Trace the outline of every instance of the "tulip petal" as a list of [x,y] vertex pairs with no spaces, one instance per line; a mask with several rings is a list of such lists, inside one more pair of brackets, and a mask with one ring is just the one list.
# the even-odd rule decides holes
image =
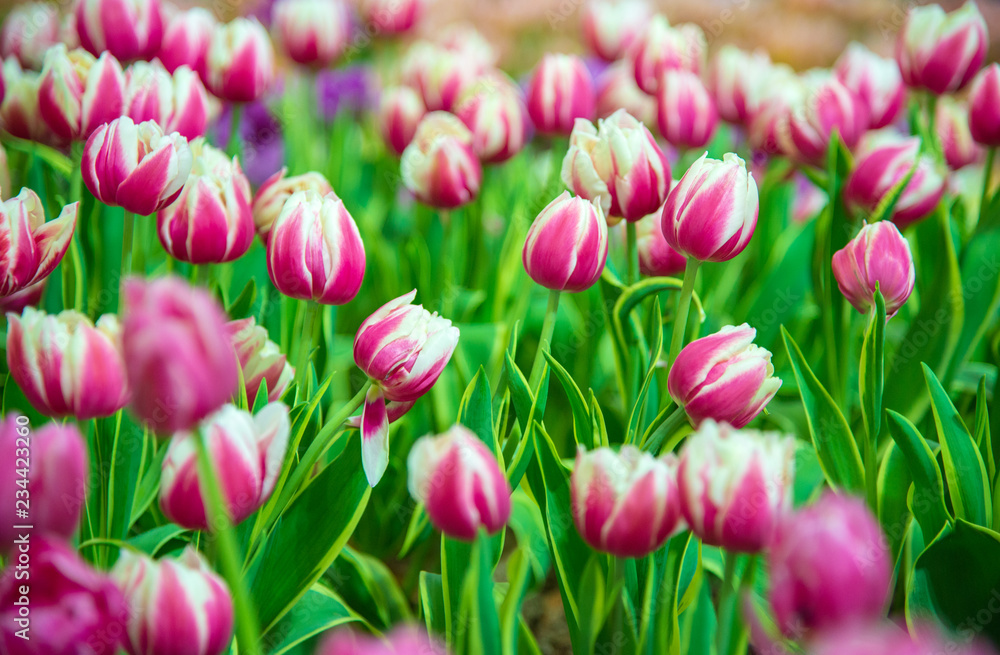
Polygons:
[[267,405],[254,417],[255,437],[261,458],[262,474],[262,489],[259,503],[263,504],[271,495],[280,473],[288,445],[290,426],[287,406],[279,402],[274,402]]
[[365,473],[371,487],[375,486],[380,480],[388,466],[388,453],[389,421],[383,392],[380,386],[374,385],[367,391],[361,421],[362,451],[362,462]]
[[39,254],[39,264],[34,274],[25,286],[35,283],[49,275],[61,261],[68,248],[74,232],[76,224],[79,202],[75,202],[65,206],[57,219],[46,223],[33,233],[37,253]]

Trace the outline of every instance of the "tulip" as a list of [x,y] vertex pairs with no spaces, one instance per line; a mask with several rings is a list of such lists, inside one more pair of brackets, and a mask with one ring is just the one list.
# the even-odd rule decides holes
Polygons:
[[230,159],[222,152],[199,139],[191,144],[194,160],[191,173],[176,200],[157,213],[157,224],[160,241],[166,251],[176,259],[195,264],[231,262],[246,253],[252,243],[255,231],[250,205],[251,194],[250,185],[241,169],[237,158]]
[[9,564],[0,578],[0,652],[13,654],[80,655],[88,651],[113,653],[117,650],[129,611],[120,592],[110,577],[91,568],[72,547],[54,539],[39,535],[30,537],[30,630],[26,633],[20,632],[17,619],[24,617],[23,589],[29,581],[24,578],[24,570]]
[[415,290],[385,304],[366,319],[359,328],[354,341],[354,361],[371,380],[372,385],[366,395],[361,421],[363,466],[369,482],[373,488],[383,475],[388,463],[388,428],[394,405],[398,404],[407,409],[433,386],[450,359],[459,340],[459,331],[449,320],[427,311],[421,306],[411,304],[416,294]]
[[447,655],[447,650],[444,645],[428,635],[422,628],[414,626],[395,627],[385,639],[359,633],[349,628],[342,628],[332,631],[321,642],[316,651],[317,655]]
[[207,79],[207,56],[213,32],[218,28],[218,23],[212,13],[203,7],[193,7],[177,13],[168,20],[160,50],[157,57],[171,74],[180,66],[185,65],[198,74],[203,82]]
[[87,141],[81,163],[83,181],[98,200],[109,206],[121,206],[127,211],[143,216],[150,215],[173,203],[180,194],[191,170],[193,156],[185,138],[176,133],[165,134],[157,124],[151,121],[135,124],[131,118],[124,116],[96,129]]
[[600,277],[606,263],[608,251],[608,237],[606,221],[600,205],[578,197],[571,197],[568,192],[564,192],[543,209],[529,228],[522,255],[523,264],[529,276],[538,284],[551,290],[579,292],[590,288]]
[[253,316],[244,319],[232,321],[226,324],[228,334],[242,370],[248,403],[252,406],[258,394],[261,384],[266,384],[267,397],[270,402],[277,401],[284,393],[294,376],[294,368],[288,364],[286,356],[280,352],[278,345],[269,339],[267,330],[262,326],[257,325]]
[[237,388],[237,360],[225,328],[226,317],[216,300],[205,290],[192,287],[175,276],[148,281],[130,278],[124,282],[125,310],[123,322],[123,347],[129,381],[133,391],[132,409],[139,418],[158,432],[169,433],[190,429],[229,400]]
[[796,154],[788,132],[788,116],[794,107],[801,103],[805,94],[804,86],[801,80],[790,67],[783,65],[774,65],[768,69],[754,86],[748,99],[750,106],[748,124],[747,140],[753,151],[766,154],[789,156]]
[[449,537],[467,541],[474,541],[480,528],[491,534],[503,529],[511,513],[511,488],[494,455],[476,435],[464,426],[457,424],[443,434],[436,436],[424,436],[414,443],[407,460],[408,487],[413,500],[424,505],[431,523]]
[[969,127],[971,135],[976,142],[986,146],[993,147],[1000,145],[1000,82],[1000,65],[993,63],[978,74],[972,84],[969,99]]
[[210,112],[208,94],[199,77],[185,65],[178,66],[172,75],[155,59],[152,63],[136,62],[127,70],[126,79],[124,113],[137,123],[153,121],[162,128],[165,133],[177,132],[186,139],[193,139],[205,134]]
[[946,163],[950,169],[957,170],[974,163],[980,162],[983,158],[984,148],[975,142],[970,131],[969,110],[967,103],[957,100],[950,96],[941,96],[936,103],[935,118],[935,124],[938,140],[941,145]]
[[436,111],[427,114],[419,124],[411,142],[403,152],[401,160],[401,176],[405,187],[426,204],[445,209],[455,208],[470,202],[478,193],[482,178],[482,169],[473,149],[473,135],[460,119],[448,112]]
[[481,70],[496,73],[493,69],[499,61],[499,53],[487,39],[474,27],[469,23],[453,23],[444,27],[440,32],[435,35],[435,42],[447,50],[457,54]]
[[207,73],[206,86],[214,95],[231,102],[249,102],[257,100],[266,92],[273,82],[275,73],[274,50],[267,32],[256,19],[237,18],[216,29],[213,34],[207,55]]
[[915,279],[913,260],[909,244],[892,222],[881,221],[870,225],[863,226],[859,233],[842,249],[834,253],[832,261],[833,272],[841,292],[858,312],[865,314],[874,306],[874,293],[877,286],[884,298],[887,320],[895,315],[913,291]]
[[596,111],[595,98],[591,77],[583,61],[576,56],[561,54],[546,54],[533,71],[527,93],[527,106],[529,115],[536,129],[545,134],[570,134],[577,118],[593,120]]
[[768,552],[770,579],[769,600],[779,627],[788,635],[800,635],[805,631],[821,630],[851,623],[860,623],[881,618],[889,597],[893,563],[878,522],[862,500],[827,492],[818,502],[783,518],[779,524]]
[[173,655],[179,653],[190,655],[219,655],[227,651],[232,637],[234,622],[233,601],[224,581],[214,572],[194,547],[188,545],[177,559],[167,558],[158,561],[123,548],[111,574],[130,608],[124,646],[129,655]]
[[664,72],[660,81],[657,94],[657,121],[660,132],[667,141],[676,147],[684,149],[704,147],[711,139],[718,121],[718,113],[712,99],[700,78],[695,74],[685,70],[669,70]]
[[159,51],[163,34],[163,18],[159,0],[80,0],[76,7],[76,28],[82,46],[97,57],[106,50],[118,60],[152,59]]
[[252,206],[252,212],[257,232],[265,243],[274,223],[282,211],[287,200],[295,193],[301,191],[314,191],[321,196],[325,196],[333,192],[332,186],[320,172],[309,172],[298,176],[286,177],[287,168],[283,167],[264,182],[259,188],[253,199]]
[[10,295],[0,297],[0,315],[5,315],[8,313],[21,314],[26,307],[38,305],[44,295],[46,279],[41,280],[43,281],[38,282]]
[[873,212],[887,195],[916,167],[894,207],[891,218],[899,227],[905,227],[929,215],[941,201],[945,190],[945,178],[936,171],[934,160],[926,155],[921,155],[921,142],[919,137],[907,137],[885,134],[870,139],[858,153],[855,166],[848,179],[844,189],[844,198],[848,205],[857,210]]
[[771,352],[753,343],[757,331],[745,323],[739,326],[726,326],[717,332],[693,341],[683,348],[671,366],[668,378],[668,392],[678,406],[684,408],[693,425],[697,427],[706,419],[727,423],[740,429],[754,419],[781,387],[781,380],[774,376]]
[[861,100],[835,77],[822,74],[804,80],[804,95],[786,116],[789,139],[794,148],[795,157],[807,163],[824,163],[831,138],[835,131],[848,148],[854,148],[869,124],[868,112]]
[[292,60],[300,64],[321,67],[329,66],[343,53],[350,37],[350,15],[347,6],[340,0],[279,0],[272,7],[272,26],[277,41]]
[[[86,442],[74,424],[50,423],[37,428],[30,426],[26,417],[11,413],[0,424],[0,460],[9,468],[0,481],[0,498],[3,502],[3,520],[0,524],[0,552],[12,552],[19,535],[16,525],[30,524],[34,532],[69,541],[76,533],[87,494],[89,468]],[[29,519],[16,516],[16,508],[28,507]],[[18,498],[26,501],[18,504]]]
[[275,288],[290,297],[331,305],[341,305],[351,301],[357,295],[364,277],[366,261],[364,247],[357,226],[341,200],[332,191],[324,196],[312,190],[296,192],[289,198],[273,226],[267,241],[267,269]]
[[3,63],[3,73],[2,77],[4,92],[0,107],[0,122],[4,131],[18,138],[44,143],[52,142],[54,135],[42,119],[39,109],[39,92],[42,76],[31,71],[23,71],[16,58],[8,58]]
[[869,129],[878,129],[893,124],[899,116],[905,104],[905,87],[897,65],[893,60],[880,57],[858,42],[852,42],[838,59],[834,68],[835,75],[847,89],[855,94],[867,110]]
[[654,98],[642,92],[636,84],[629,64],[625,61],[618,61],[610,66],[598,76],[596,83],[597,88],[596,103],[597,117],[606,118],[619,109],[623,109],[649,127],[654,127],[657,119],[657,106]]
[[662,15],[657,14],[649,22],[630,50],[629,54],[637,84],[641,90],[650,95],[655,95],[659,89],[660,82],[664,73],[669,70],[686,70],[698,76],[705,67],[705,56],[707,45],[705,34],[696,24],[687,23],[672,27]]
[[930,623],[918,623],[909,629],[891,622],[874,621],[861,625],[850,623],[824,631],[809,643],[808,655],[884,655],[888,653],[895,655],[940,655],[944,653],[951,655],[996,655],[996,650],[978,640],[966,644],[974,633],[972,629],[967,629],[969,634],[962,634],[960,640],[941,633],[940,628]]
[[721,48],[712,60],[708,72],[708,87],[719,115],[724,120],[734,124],[747,125],[757,109],[754,105],[760,94],[759,88],[767,76],[771,67],[770,57],[766,52],[758,50],[750,53],[731,45],[726,45]]
[[726,153],[721,161],[708,158],[704,155],[694,162],[669,194],[663,208],[661,222],[662,232],[669,246],[686,257],[702,261],[722,262],[731,259],[743,251],[753,234],[757,222],[759,210],[757,186],[744,161],[733,153]]
[[420,41],[410,48],[403,61],[401,75],[403,83],[419,91],[427,111],[453,111],[459,99],[485,71],[481,63],[460,53],[430,42]]
[[62,417],[71,416],[79,420],[110,416],[127,405],[129,395],[121,344],[120,328],[116,315],[103,315],[95,326],[86,315],[68,309],[54,316],[26,307],[22,316],[8,315],[7,360],[11,376],[34,408],[45,416]]
[[583,39],[589,50],[606,61],[613,62],[623,57],[642,32],[652,17],[652,9],[646,0],[626,0],[622,2],[611,2],[607,0],[591,0],[585,5],[582,22]]
[[202,493],[201,477],[198,467],[195,439],[203,438],[212,462],[225,463],[224,468],[216,471],[228,515],[235,525],[251,515],[268,500],[275,487],[288,446],[289,430],[288,407],[279,402],[269,404],[254,416],[231,405],[225,405],[202,421],[195,430],[177,432],[171,440],[163,463],[160,487],[160,506],[166,518],[188,529],[211,530]]
[[125,78],[120,65],[116,59],[108,53],[103,53],[98,60],[84,50],[67,51],[64,45],[58,44],[47,52],[38,93],[38,109],[43,120],[59,138],[66,140],[85,140],[100,126],[113,120],[121,115],[123,107]]
[[684,273],[687,258],[670,247],[663,235],[660,224],[660,212],[656,212],[645,217],[636,223],[637,233],[637,247],[639,258],[639,267],[641,274],[649,276],[674,276]]
[[736,429],[709,419],[689,438],[681,453],[677,476],[682,513],[691,529],[705,544],[719,546],[733,552],[757,553],[769,544],[782,518],[791,508],[791,494],[794,471],[795,439],[775,432]]
[[642,557],[659,549],[677,526],[680,519],[680,507],[674,462],[670,461],[671,455],[659,459],[632,446],[625,445],[618,454],[606,446],[590,452],[581,447],[577,454],[571,480],[573,518],[578,532],[592,548],[621,557]]
[[937,95],[955,92],[963,88],[979,70],[985,58],[987,49],[987,26],[975,2],[967,2],[958,10],[947,14],[941,6],[935,4],[911,8],[897,40],[895,56],[904,82],[911,87],[925,89]]
[[46,223],[42,203],[36,192],[24,187],[17,196],[0,204],[0,243],[4,244],[4,252],[0,260],[0,297],[5,297],[22,290],[43,280],[57,267],[68,249],[75,228],[79,203],[75,202],[65,206],[57,219]]
[[500,72],[485,78],[464,93],[457,106],[455,112],[473,134],[473,150],[483,163],[500,163],[511,158],[523,149],[529,138],[530,123],[520,89]]
[[413,29],[424,13],[426,0],[361,0],[360,11],[362,21],[377,35],[385,35],[389,36],[408,32]]
[[427,112],[420,94],[409,86],[399,86],[387,89],[383,92],[378,112],[378,121],[384,141],[397,156],[401,155],[412,140],[418,125]]
[[4,20],[0,36],[0,54],[3,58],[16,57],[22,66],[33,69],[38,69],[42,66],[43,58],[47,50],[60,42],[60,17],[55,5],[44,2],[31,2],[14,6]]

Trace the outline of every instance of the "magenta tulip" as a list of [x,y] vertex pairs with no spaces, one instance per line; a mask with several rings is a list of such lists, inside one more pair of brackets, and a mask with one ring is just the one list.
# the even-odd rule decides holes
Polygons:
[[60,17],[56,5],[45,2],[29,2],[22,4],[14,5],[4,20],[0,36],[0,54],[3,58],[16,57],[25,68],[40,69],[46,52],[60,42]]
[[316,651],[316,655],[448,655],[448,651],[442,643],[427,635],[426,630],[421,627],[404,625],[393,629],[385,638],[381,638],[359,633],[349,628],[339,628],[329,633],[321,642]]
[[473,135],[461,120],[452,114],[442,111],[434,111],[425,115],[419,124],[412,140],[402,154],[400,168],[403,185],[425,204],[444,209],[452,209],[471,202],[478,193],[482,179],[482,168],[473,148]]
[[483,163],[500,163],[509,159],[521,151],[527,143],[531,127],[521,90],[514,82],[501,73],[494,73],[468,89],[459,100],[455,112],[469,129],[473,137],[473,150]]
[[860,313],[868,313],[873,306],[875,289],[879,289],[885,300],[886,315],[887,319],[895,315],[913,291],[915,280],[914,264],[909,244],[892,222],[882,221],[865,226],[845,247],[834,254],[832,264],[834,276],[841,292]]
[[639,36],[652,17],[652,9],[646,0],[626,0],[622,2],[611,2],[607,0],[589,0],[583,9],[582,26],[583,39],[589,50],[606,61],[613,62],[623,57]]
[[360,14],[366,28],[374,32],[376,36],[382,35],[391,36],[412,31],[423,15],[428,0],[362,0],[360,4]]
[[596,79],[596,109],[598,118],[607,118],[620,109],[624,110],[641,121],[651,129],[656,126],[657,116],[657,104],[655,99],[641,91],[636,84],[630,67],[627,61],[618,61],[605,69]]
[[976,142],[986,146],[993,147],[1000,145],[1000,64],[993,63],[977,75],[972,84],[969,99],[969,127],[972,137]]
[[823,164],[830,142],[835,132],[848,148],[853,148],[867,129],[870,120],[867,107],[858,96],[832,75],[821,74],[805,80],[802,96],[786,115],[788,136],[795,158],[807,163]]
[[460,98],[488,70],[480,61],[463,53],[429,41],[419,41],[409,49],[402,61],[401,79],[404,84],[418,91],[427,111],[454,111]]
[[547,205],[536,218],[529,229],[522,254],[522,261],[528,275],[538,284],[551,290],[578,292],[590,288],[600,277],[606,263],[608,252],[608,239],[607,224],[600,206],[583,198],[570,196],[568,192],[564,192]]
[[707,43],[703,30],[692,22],[671,27],[663,15],[657,14],[647,24],[644,30],[630,49],[629,56],[637,85],[646,93],[652,95],[656,94],[664,73],[669,70],[686,70],[699,76],[705,67]]
[[707,84],[719,116],[728,122],[746,126],[757,110],[756,103],[760,95],[760,87],[764,82],[772,65],[769,55],[763,51],[747,52],[731,45],[721,47],[712,60],[709,67]]
[[294,368],[287,362],[287,358],[280,350],[277,344],[269,339],[267,330],[262,326],[257,325],[253,316],[244,319],[228,322],[226,327],[241,367],[248,401],[252,407],[262,383],[266,385],[268,401],[274,402],[281,398],[294,376]]
[[272,27],[278,44],[291,59],[299,64],[322,67],[332,64],[344,51],[350,37],[351,17],[347,5],[341,0],[279,0],[272,7]]
[[208,49],[206,69],[207,74],[206,85],[214,95],[231,102],[250,102],[258,99],[270,88],[275,76],[275,66],[273,45],[266,31],[257,20],[239,17],[215,29]]
[[660,225],[660,212],[656,212],[645,217],[636,223],[637,233],[637,247],[639,258],[639,267],[641,274],[649,276],[676,276],[683,273],[686,265],[686,258],[669,246],[663,235]]
[[532,74],[526,95],[528,113],[536,129],[541,133],[570,135],[577,117],[593,121],[596,111],[596,102],[592,79],[583,61],[576,56],[561,54],[546,54],[536,67]]
[[897,65],[893,60],[880,57],[861,44],[853,41],[836,62],[834,69],[837,77],[847,89],[853,92],[865,106],[868,116],[868,128],[877,129],[893,124],[898,118],[905,105],[906,91]]
[[152,59],[159,51],[163,34],[163,18],[159,0],[80,0],[76,6],[76,30],[82,46],[97,57],[106,51],[119,60]]
[[657,100],[657,122],[660,133],[669,143],[680,149],[701,148],[709,142],[714,134],[718,119],[718,114],[713,100],[698,75],[685,70],[667,70],[661,77],[656,96]]
[[903,79],[908,86],[927,90],[938,95],[955,92],[963,88],[979,70],[986,56],[988,41],[986,24],[975,2],[969,1],[956,11],[948,13],[939,5],[915,6],[910,9],[902,29],[897,39],[895,56]]
[[401,155],[412,140],[418,125],[426,113],[426,109],[419,93],[407,85],[384,89],[378,111],[378,121],[383,140],[397,156]]
[[151,120],[156,122],[166,133],[177,132],[186,139],[193,139],[205,134],[211,110],[207,91],[198,75],[185,65],[178,66],[171,75],[157,59],[151,63],[137,62],[126,71],[126,80],[124,113],[138,123]]
[[213,14],[205,8],[196,6],[177,13],[168,20],[161,46],[157,57],[171,74],[180,66],[185,65],[198,74],[203,82],[207,80],[207,56],[213,32],[219,27]]
[[0,203],[0,243],[5,244],[0,259],[0,297],[6,297],[39,283],[52,273],[68,250],[76,225],[79,203],[75,202],[64,207],[58,218],[46,223],[42,201],[35,192],[25,187],[17,196]]
[[946,163],[951,170],[958,170],[966,166],[983,161],[985,149],[973,139],[970,129],[970,121],[969,108],[967,102],[958,100],[950,96],[941,96],[936,103],[935,120],[935,125],[937,136],[942,148]]
[[58,44],[46,53],[38,94],[38,109],[43,120],[61,140],[85,140],[99,127],[119,117],[123,111],[125,91],[125,79],[120,64],[112,55],[103,52],[98,60],[84,50],[67,51],[64,45]]
[[0,126],[6,132],[18,138],[44,143],[53,143],[61,140],[44,121],[39,110],[39,93],[41,82],[41,76],[35,72],[22,70],[17,58],[10,57],[3,62],[3,73],[0,77],[4,91],[0,107]]
[[298,191],[313,191],[324,197],[333,192],[333,188],[323,175],[317,172],[310,172],[297,176],[287,177],[287,168],[283,167],[264,182],[259,188],[252,201],[252,211],[256,229],[260,237],[266,244],[268,236],[275,222],[281,213],[287,200]]

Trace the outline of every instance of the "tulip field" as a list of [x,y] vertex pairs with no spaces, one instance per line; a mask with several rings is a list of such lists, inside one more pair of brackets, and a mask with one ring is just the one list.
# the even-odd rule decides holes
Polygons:
[[448,20],[447,3],[424,0],[277,0],[248,5],[176,6],[164,0],[78,0],[16,4],[2,17],[0,41],[0,655],[740,655],[997,655],[1000,651],[1000,229],[1000,64],[990,62],[987,21],[976,5],[906,5],[881,42],[851,42],[822,69],[786,63],[780,53],[736,43],[649,0],[587,0],[564,4],[547,34],[560,44],[531,57],[498,45],[481,25]]

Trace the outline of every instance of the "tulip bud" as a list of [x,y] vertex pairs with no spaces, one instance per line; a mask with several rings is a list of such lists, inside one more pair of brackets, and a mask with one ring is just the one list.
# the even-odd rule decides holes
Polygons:
[[39,108],[39,92],[42,76],[31,71],[23,71],[16,58],[7,58],[3,63],[3,74],[0,78],[3,83],[3,97],[0,103],[0,122],[4,131],[18,138],[44,143],[50,143],[55,136],[43,120]]
[[277,401],[284,393],[294,376],[294,368],[287,363],[286,356],[280,352],[278,345],[269,339],[267,329],[257,325],[253,317],[232,321],[225,325],[242,370],[248,403],[252,406],[262,383],[266,383],[268,401]]
[[273,225],[267,241],[267,266],[269,275],[277,290],[290,297],[331,305],[341,305],[351,301],[359,291],[364,277],[366,261],[364,247],[357,226],[339,198],[332,191],[324,197],[314,191],[300,191],[290,197]]
[[75,202],[65,206],[57,219],[46,223],[42,202],[35,192],[24,187],[17,196],[0,204],[0,243],[6,244],[4,255],[0,260],[0,297],[5,297],[22,290],[43,280],[57,267],[68,249],[76,224],[79,203]]
[[642,92],[637,86],[629,63],[625,61],[618,61],[607,68],[597,77],[596,115],[600,118],[606,118],[622,108],[649,127],[655,126],[657,118],[657,106],[654,98]]
[[[19,535],[13,526],[25,524],[25,520],[16,516],[16,508],[29,505],[30,523],[34,532],[71,541],[76,533],[88,490],[88,458],[86,442],[74,424],[50,423],[37,428],[30,426],[26,417],[11,413],[0,424],[0,459],[9,469],[0,482],[0,498],[3,502],[3,519],[0,525],[0,552],[12,551]],[[17,499],[28,500],[22,504],[17,503]]]
[[958,91],[970,81],[983,64],[987,49],[987,26],[975,2],[967,2],[958,10],[947,14],[940,5],[915,6],[910,9],[902,29],[897,39],[895,55],[903,80],[908,86],[925,89],[939,95]]
[[747,125],[756,110],[754,104],[760,93],[758,88],[765,80],[771,66],[770,56],[764,51],[758,50],[750,53],[731,45],[726,45],[721,48],[711,61],[708,74],[708,84],[714,104],[721,118],[733,124]]
[[993,147],[1000,145],[1000,65],[993,63],[978,74],[973,81],[969,98],[969,126],[972,137],[976,142],[986,146]]
[[568,192],[564,192],[544,208],[529,228],[522,255],[522,260],[526,271],[535,282],[548,289],[577,292],[588,289],[599,279],[607,260],[608,248],[607,226],[601,206],[579,197],[571,197]]
[[80,0],[76,7],[76,26],[81,45],[96,57],[106,50],[118,60],[152,59],[159,51],[163,34],[163,18],[159,0]]
[[590,0],[584,7],[582,23],[583,39],[589,50],[607,62],[613,62],[623,57],[639,36],[652,17],[653,12],[647,0],[626,0],[622,2],[611,2],[607,0]]
[[856,145],[868,126],[869,119],[866,107],[857,96],[833,76],[818,75],[805,80],[804,95],[787,115],[787,127],[790,140],[793,145],[796,158],[808,163],[817,163],[825,161],[827,149],[835,131],[849,149]]
[[230,519],[237,525],[251,515],[269,499],[279,476],[288,445],[289,433],[288,407],[278,401],[269,404],[254,416],[231,405],[225,405],[199,424],[196,431],[177,432],[171,440],[164,460],[160,489],[160,507],[168,519],[189,529],[211,530],[202,493],[194,439],[204,438],[212,462],[225,463],[224,475],[218,470],[217,475]]
[[702,261],[722,262],[731,259],[743,251],[753,234],[757,222],[759,210],[757,186],[744,161],[733,153],[725,154],[723,160],[709,159],[706,153],[692,164],[669,194],[662,212],[661,226],[663,234],[670,247],[685,256]]
[[633,446],[625,445],[618,454],[606,446],[590,452],[580,446],[571,478],[573,516],[578,532],[591,547],[618,557],[642,557],[659,549],[677,526],[680,516],[680,506],[674,465],[672,454],[660,459]]
[[878,522],[862,500],[827,492],[818,502],[783,518],[779,524],[768,552],[770,579],[769,599],[778,624],[785,634],[799,636],[805,631],[828,629],[850,623],[859,623],[880,618],[888,601],[893,566],[891,556]]
[[631,48],[629,54],[636,82],[640,89],[651,96],[657,93],[663,74],[669,70],[686,70],[698,76],[704,68],[707,44],[705,35],[701,28],[694,24],[688,23],[672,27],[662,15],[658,14],[653,17]]
[[272,25],[276,40],[292,60],[300,64],[321,67],[329,66],[342,54],[347,45],[350,34],[350,17],[347,6],[340,0],[279,0],[272,7]]
[[882,134],[870,139],[858,153],[855,166],[848,179],[844,189],[844,199],[850,207],[870,213],[874,212],[883,199],[916,166],[915,170],[894,207],[891,219],[898,225],[903,228],[929,215],[942,199],[945,189],[945,178],[937,172],[933,159],[921,153],[920,137],[905,137],[888,134]]
[[[354,361],[374,383],[366,396],[361,422],[363,467],[370,484],[375,487],[388,465],[388,428],[392,403],[413,403],[430,390],[449,361],[459,339],[459,331],[449,320],[427,311],[421,306],[411,304],[416,294],[416,289],[385,304],[366,319],[359,328],[354,341]],[[391,401],[387,411],[386,400]]]
[[795,154],[795,149],[788,132],[788,117],[793,107],[801,103],[805,93],[802,81],[789,66],[780,64],[772,66],[761,74],[761,78],[752,88],[748,101],[750,106],[747,139],[753,151],[770,155],[790,156]]
[[321,196],[325,196],[333,192],[333,188],[323,175],[317,172],[309,172],[299,176],[285,177],[288,169],[284,167],[264,182],[259,188],[253,199],[252,208],[253,217],[257,231],[265,244],[275,221],[281,213],[287,200],[295,193],[301,191],[314,191]]
[[969,109],[967,103],[957,100],[950,96],[940,96],[936,104],[935,117],[935,125],[937,136],[942,148],[946,163],[951,170],[958,170],[968,165],[982,161],[984,154],[984,148],[974,141],[970,130]]
[[668,378],[669,394],[678,406],[684,408],[693,425],[697,427],[706,419],[727,423],[740,429],[754,419],[781,387],[781,380],[774,376],[771,352],[753,343],[757,331],[745,323],[739,326],[726,326],[717,332],[693,341],[683,348],[671,366]]
[[122,115],[125,79],[119,62],[108,53],[103,53],[98,60],[84,50],[67,51],[64,45],[58,44],[46,53],[39,89],[38,108],[42,118],[59,138],[67,140],[77,140],[86,139],[100,126]]
[[129,279],[124,282],[125,310],[123,322],[123,346],[129,382],[133,390],[132,409],[139,418],[158,432],[167,433],[190,429],[229,400],[237,388],[238,373],[236,357],[225,329],[226,317],[218,303],[207,291],[192,287],[175,276],[151,280]]
[[267,32],[256,19],[237,18],[215,29],[207,55],[207,73],[206,86],[214,95],[231,102],[250,102],[258,99],[268,90],[274,79],[274,50]]
[[378,112],[378,120],[381,133],[385,142],[397,156],[401,155],[412,140],[418,125],[426,113],[426,109],[420,96],[416,91],[406,85],[387,89],[383,92]]
[[0,578],[0,652],[29,655],[79,655],[93,644],[109,653],[117,651],[129,610],[120,592],[110,577],[90,567],[72,547],[58,540],[40,535],[30,537],[30,629],[26,622],[23,633],[17,619],[24,619],[26,577],[23,572],[29,570],[8,564]]
[[895,61],[878,56],[860,43],[852,42],[838,59],[834,68],[835,75],[847,89],[854,93],[865,107],[868,114],[868,129],[883,128],[895,122],[904,106],[906,94],[899,68]]
[[667,141],[676,147],[683,149],[703,147],[712,139],[718,120],[718,115],[714,102],[698,75],[684,70],[669,70],[664,72],[660,80],[657,95],[657,121],[660,132]]
[[24,4],[14,5],[4,20],[0,36],[0,54],[3,58],[16,57],[22,66],[33,69],[40,69],[46,51],[60,42],[60,17],[55,5],[45,2],[30,2]]
[[185,65],[198,74],[203,82],[207,79],[207,55],[213,32],[219,27],[213,14],[203,7],[193,7],[178,13],[169,19],[157,57],[171,74],[180,66]]
[[316,651],[316,655],[447,655],[448,651],[443,644],[428,636],[424,629],[414,626],[395,627],[387,637],[381,638],[359,633],[349,628],[339,628],[329,633],[321,642]]
[[651,276],[675,276],[683,273],[686,265],[686,258],[670,247],[663,235],[660,223],[660,212],[658,211],[645,217],[636,223],[637,233],[637,246],[640,272],[644,275]]
[[410,32],[421,18],[425,10],[426,0],[361,0],[360,12],[362,20],[376,36],[381,35],[390,36]]
[[473,149],[481,161],[488,163],[500,163],[509,159],[522,150],[528,141],[530,127],[526,107],[519,87],[501,73],[496,73],[466,90],[454,111],[471,131],[473,138]]
[[594,90],[590,74],[582,60],[576,56],[561,54],[546,54],[534,70],[527,92],[527,106],[529,115],[537,130],[546,134],[570,134],[577,118],[593,120],[596,111]]
[[419,91],[427,111],[454,111],[457,101],[465,93],[485,71],[478,61],[434,43],[420,41],[410,48],[403,61],[401,77],[404,84]]
[[681,453],[677,479],[683,515],[691,529],[705,544],[719,546],[733,552],[759,552],[769,544],[781,519],[791,508],[791,494],[794,471],[795,439],[775,432],[736,429],[709,419],[689,438]]
[[915,274],[912,255],[907,241],[892,222],[881,221],[870,225],[863,226],[858,235],[842,249],[834,253],[832,261],[833,272],[841,292],[858,312],[865,314],[873,307],[876,285],[884,297],[887,320],[895,315],[909,297],[914,288]]
[[871,621],[863,624],[849,623],[825,630],[809,641],[808,655],[924,655],[996,655],[996,651],[987,644],[977,640],[965,644],[974,633],[963,635],[960,640],[941,633],[936,624],[918,622],[910,628],[888,621]]
[[81,164],[83,181],[98,200],[109,206],[121,206],[127,211],[143,216],[150,215],[175,202],[192,168],[192,153],[185,138],[176,133],[165,134],[157,124],[151,121],[135,124],[131,118],[124,116],[99,127],[87,140]]
[[455,208],[470,202],[478,193],[482,178],[482,169],[473,149],[473,135],[455,115],[441,111],[435,111],[427,114],[420,122],[411,142],[403,152],[401,160],[401,174],[404,185],[423,203],[445,209]]
[[503,529],[510,515],[511,507],[511,488],[494,455],[476,435],[464,426],[457,424],[443,434],[436,436],[424,436],[416,441],[410,451],[407,462],[408,488],[413,499],[424,505],[431,523],[446,535],[453,538],[468,541],[474,540],[480,528],[491,534]]
[[184,65],[177,68],[172,75],[155,59],[152,63],[137,62],[128,69],[126,77],[124,114],[137,123],[152,121],[163,128],[164,133],[177,132],[187,140],[205,135],[209,113],[208,95],[200,79],[191,69]]

